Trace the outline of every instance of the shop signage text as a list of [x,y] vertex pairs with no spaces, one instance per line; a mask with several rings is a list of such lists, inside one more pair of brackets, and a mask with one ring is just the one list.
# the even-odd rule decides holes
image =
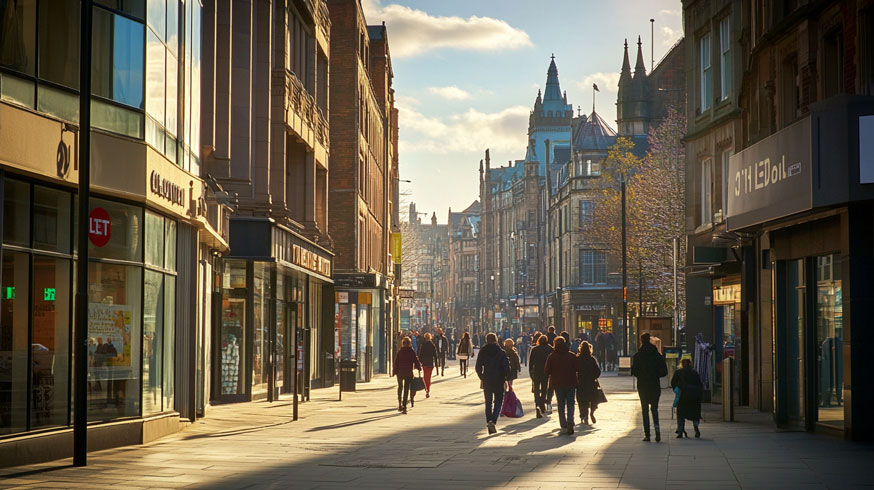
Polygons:
[[574,305],[574,311],[602,311],[607,309],[606,305],[600,304],[585,304],[581,305]]
[[104,209],[100,207],[96,207],[89,212],[89,240],[95,247],[103,247],[108,243],[111,237],[111,218],[108,212]]
[[326,277],[331,277],[331,262],[330,260],[302,247],[299,245],[292,245],[292,263],[303,268]]
[[739,284],[735,284],[733,285],[729,285],[718,287],[713,289],[713,300],[715,305],[726,304],[740,303],[741,299],[741,288]]
[[158,172],[153,170],[150,175],[150,189],[152,193],[169,201],[174,204],[185,206],[185,189],[171,181],[161,176]]
[[811,123],[808,117],[751,146],[730,158],[728,175],[727,226],[729,230],[735,230],[810,209],[812,205],[812,190]]

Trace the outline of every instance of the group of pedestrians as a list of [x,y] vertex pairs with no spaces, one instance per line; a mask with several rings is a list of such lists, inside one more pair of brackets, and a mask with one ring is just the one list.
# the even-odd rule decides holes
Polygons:
[[398,411],[407,414],[407,403],[412,408],[415,403],[415,396],[417,391],[414,386],[415,380],[414,369],[419,371],[426,398],[430,398],[430,393],[432,376],[436,369],[440,376],[445,376],[445,367],[449,343],[442,329],[437,329],[434,335],[429,333],[401,337],[401,346],[396,355],[393,365],[393,376],[397,377],[398,391]]

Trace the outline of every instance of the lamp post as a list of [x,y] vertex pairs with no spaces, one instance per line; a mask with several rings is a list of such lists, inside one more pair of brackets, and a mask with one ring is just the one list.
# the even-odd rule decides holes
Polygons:
[[620,184],[621,190],[621,238],[622,260],[622,284],[623,306],[623,324],[624,346],[623,344],[624,355],[628,355],[631,344],[629,336],[629,331],[627,306],[627,241],[626,218],[626,188],[625,173],[623,172],[621,176],[621,180]]

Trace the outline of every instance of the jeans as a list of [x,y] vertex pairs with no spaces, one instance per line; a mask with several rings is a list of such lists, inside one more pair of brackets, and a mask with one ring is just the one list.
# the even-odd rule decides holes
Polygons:
[[431,380],[432,374],[434,367],[423,366],[424,374],[424,381],[426,393],[430,393]]
[[548,376],[544,375],[535,375],[532,379],[535,402],[535,406],[541,409],[541,411],[545,411],[547,407],[545,407],[548,391]]
[[555,388],[555,392],[558,406],[560,427],[564,428],[574,424],[575,388],[571,387],[572,388]]
[[405,377],[397,376],[398,390],[398,399],[399,403],[402,403],[404,407],[406,406],[410,392],[411,385],[413,377]]
[[485,414],[487,423],[489,422],[496,423],[500,414],[504,395],[503,386],[497,387],[484,386],[485,410]]
[[[678,417],[677,422],[677,433],[683,433],[685,430],[685,423],[686,419],[681,417]],[[692,420],[694,428],[698,428],[700,420]]]
[[646,436],[650,436],[650,420],[649,413],[651,410],[653,425],[656,432],[660,432],[658,409],[659,399],[655,398],[654,400],[641,397],[640,402],[641,402],[644,431]]

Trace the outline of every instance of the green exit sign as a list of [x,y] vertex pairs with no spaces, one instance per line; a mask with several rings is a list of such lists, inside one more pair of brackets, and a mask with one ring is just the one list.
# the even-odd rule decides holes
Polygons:
[[4,289],[4,299],[15,299],[15,287],[7,287],[5,288]]
[[55,288],[44,288],[44,301],[55,301],[56,292]]

